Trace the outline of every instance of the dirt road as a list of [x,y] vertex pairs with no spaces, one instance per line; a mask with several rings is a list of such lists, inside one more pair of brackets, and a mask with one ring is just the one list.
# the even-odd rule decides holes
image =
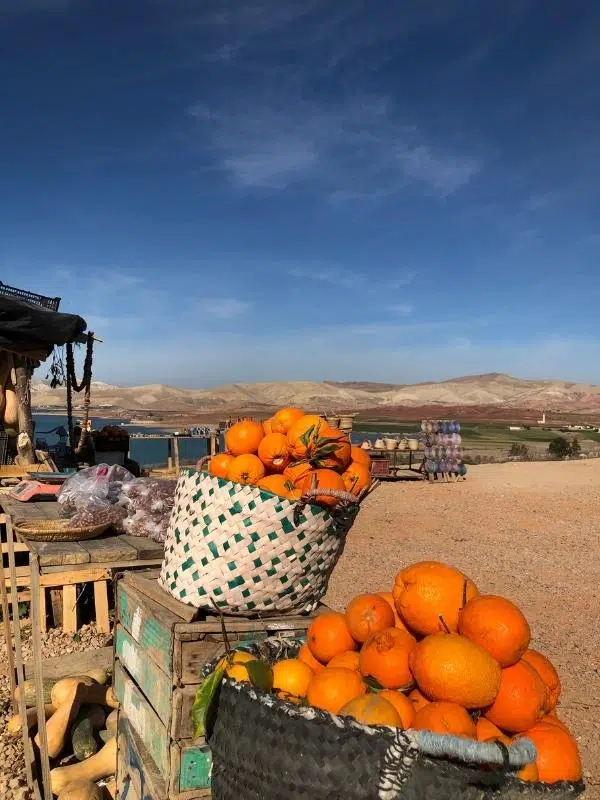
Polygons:
[[516,463],[472,467],[465,483],[383,483],[369,498],[349,536],[346,549],[332,577],[327,603],[340,609],[356,592],[389,589],[399,568],[414,561],[426,559],[442,560],[464,570],[482,591],[507,595],[525,611],[533,631],[532,645],[547,654],[560,672],[563,689],[559,712],[577,736],[582,753],[589,800],[600,797],[600,637],[598,619],[600,604],[600,460],[563,463]]

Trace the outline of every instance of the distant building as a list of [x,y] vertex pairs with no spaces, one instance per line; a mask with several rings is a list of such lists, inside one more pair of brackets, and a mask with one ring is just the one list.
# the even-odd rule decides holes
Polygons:
[[509,430],[512,431],[519,431],[523,429],[522,426],[509,426]]

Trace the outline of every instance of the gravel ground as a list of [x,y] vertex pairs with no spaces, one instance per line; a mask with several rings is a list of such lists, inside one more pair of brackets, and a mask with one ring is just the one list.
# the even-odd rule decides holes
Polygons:
[[362,591],[389,590],[399,569],[412,562],[425,559],[442,560],[463,570],[476,582],[481,591],[506,595],[523,609],[533,630],[533,645],[550,657],[560,673],[563,689],[559,712],[578,739],[584,763],[584,775],[587,785],[586,800],[600,799],[600,638],[597,621],[600,599],[600,460],[562,463],[514,463],[471,467],[467,481],[455,483],[402,482],[381,484],[368,499],[348,537],[345,552],[332,576],[326,601],[331,607],[342,608],[353,595]]
[[[346,549],[332,578],[326,603],[341,609],[357,592],[389,589],[400,567],[421,559],[442,560],[463,569],[485,592],[505,594],[522,607],[533,629],[533,645],[547,654],[560,672],[563,690],[559,712],[577,736],[583,758],[587,800],[600,800],[600,715],[600,639],[596,625],[600,600],[600,460],[576,462],[490,465],[470,468],[468,481],[450,484],[417,482],[384,483],[370,496],[348,538]],[[8,682],[0,675],[0,799],[29,800],[24,778],[21,745],[3,734],[8,715]],[[107,641],[90,626],[82,629],[80,642],[57,631],[50,631],[44,642],[44,657],[102,647]],[[0,637],[0,663],[4,663],[4,641]]]
[[[6,723],[13,714],[10,703],[10,691],[8,677],[4,674],[0,674],[0,799],[5,800],[32,800],[33,794],[27,789],[21,738],[14,739],[6,734]],[[76,652],[83,652],[104,647],[111,637],[96,633],[95,626],[89,625],[81,628],[76,638],[57,629],[50,630],[43,638],[42,649],[42,658],[50,658]],[[31,661],[31,628],[25,623],[22,629],[23,641],[23,655],[25,661]],[[6,664],[6,643],[3,635],[0,635],[0,664]]]

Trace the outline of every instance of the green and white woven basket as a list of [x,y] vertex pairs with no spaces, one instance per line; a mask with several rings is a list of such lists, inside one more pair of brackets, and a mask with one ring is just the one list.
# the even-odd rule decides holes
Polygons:
[[165,552],[159,582],[162,587],[178,600],[196,607],[214,611],[215,607],[226,614],[246,616],[268,613],[309,612],[315,609],[326,591],[330,575],[343,549],[345,537],[358,512],[358,499],[344,492],[332,492],[344,502],[331,512],[308,501],[318,492],[309,492],[298,504],[254,486],[240,484],[214,476],[204,471],[190,468],[183,470],[178,482],[173,510],[165,543]]

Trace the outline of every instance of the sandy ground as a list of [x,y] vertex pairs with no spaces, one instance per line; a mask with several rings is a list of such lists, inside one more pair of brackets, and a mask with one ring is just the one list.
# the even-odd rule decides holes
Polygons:
[[[583,757],[587,800],[600,800],[600,654],[598,626],[600,603],[600,460],[565,463],[513,463],[470,468],[468,481],[456,483],[384,483],[370,496],[348,538],[346,549],[333,575],[326,601],[330,606],[340,608],[357,592],[389,589],[400,567],[421,559],[440,559],[465,570],[484,592],[504,594],[518,603],[527,615],[533,630],[533,645],[551,657],[561,675],[563,690],[559,711],[577,737]],[[8,717],[7,679],[0,676],[0,797],[7,800],[26,800],[19,743],[5,737],[3,728]],[[43,648],[46,657],[73,649],[80,650],[103,646],[105,640],[89,628],[78,642],[57,631],[50,632]],[[0,664],[4,662],[4,641],[0,638]]]
[[538,463],[489,465],[470,468],[468,480],[460,483],[382,483],[368,499],[348,538],[346,549],[332,577],[326,603],[340,609],[356,592],[389,590],[399,569],[412,562],[425,559],[441,560],[459,567],[475,581],[481,592],[503,594],[518,604],[526,614],[533,631],[532,645],[550,657],[560,673],[563,689],[559,713],[577,737],[583,758],[587,800],[600,797],[600,637],[597,617],[600,607],[600,460],[566,463]]

